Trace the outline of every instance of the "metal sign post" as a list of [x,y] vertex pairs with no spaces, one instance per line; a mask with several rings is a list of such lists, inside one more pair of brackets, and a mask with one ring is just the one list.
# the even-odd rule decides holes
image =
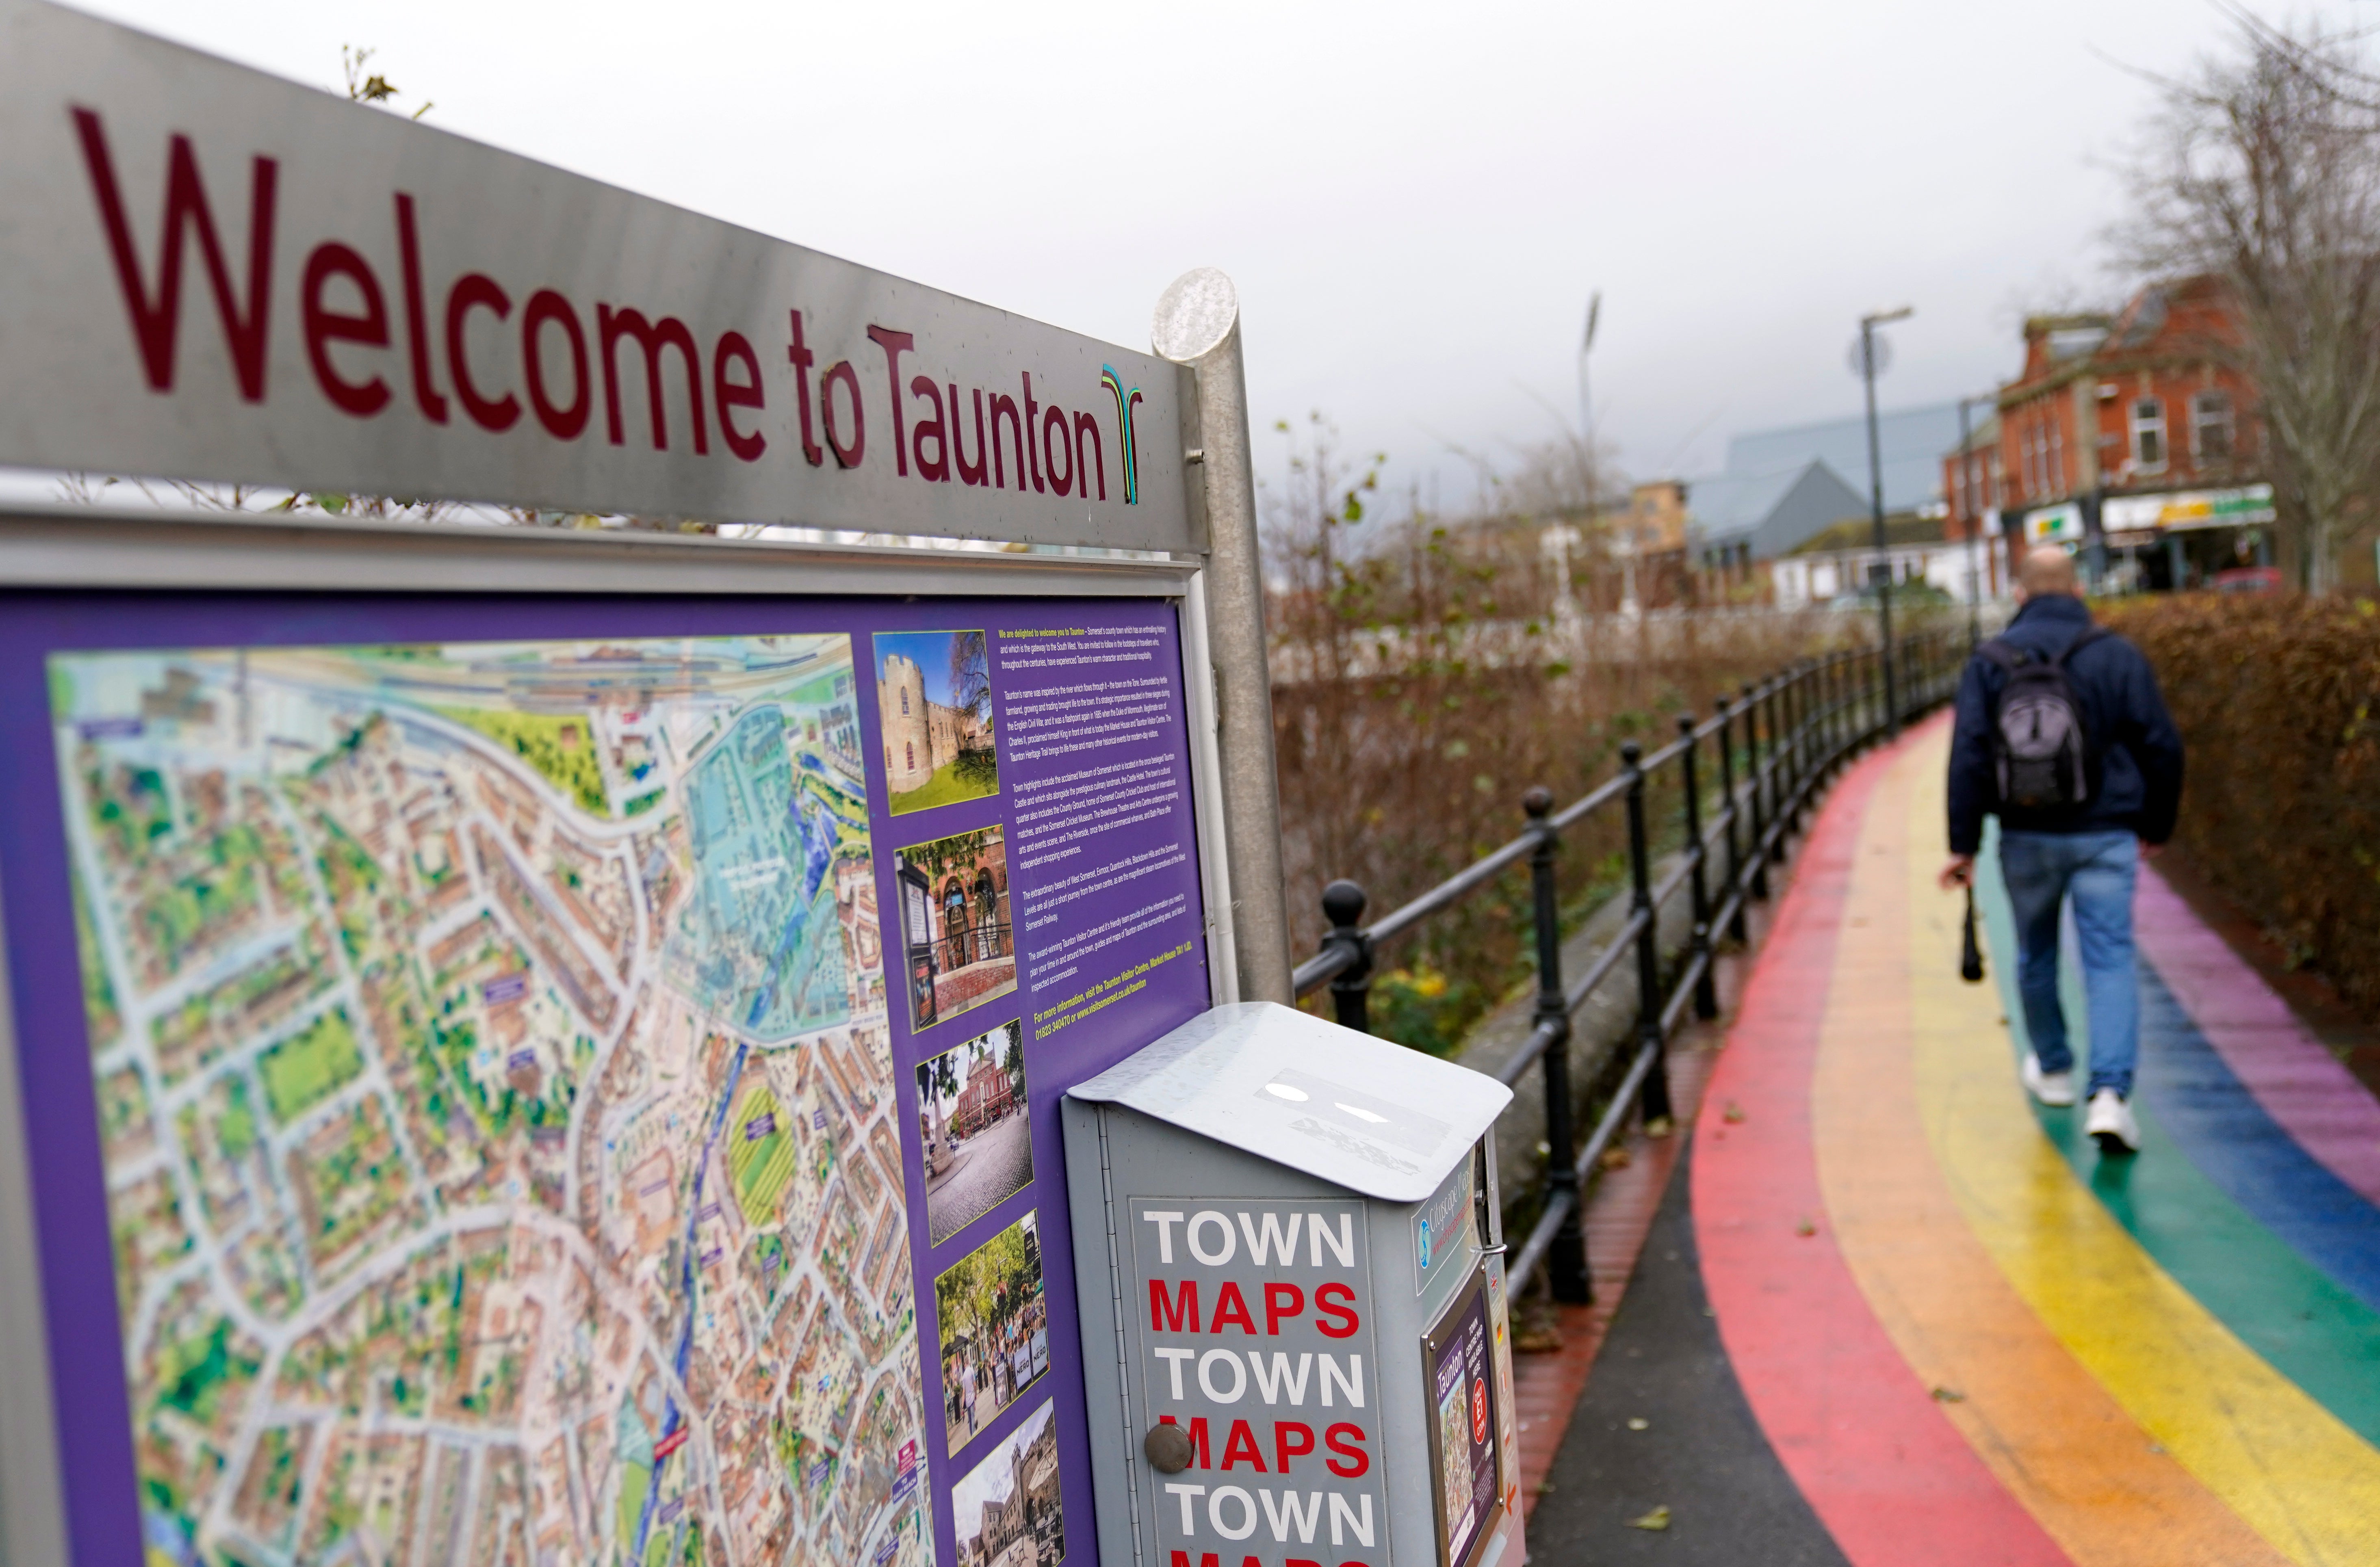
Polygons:
[[[808,1558],[901,1567],[988,1554],[1046,1567],[1097,1558],[1060,1096],[1220,1001],[1288,993],[1269,700],[1236,311],[1220,274],[1192,273],[1160,307],[1161,357],[1100,343],[687,212],[32,0],[0,0],[1,464],[218,486],[748,525],[731,536],[375,522],[307,514],[20,506],[0,512],[0,1558],[14,1567],[460,1553],[753,1567]],[[900,549],[786,540],[780,526],[992,542],[1007,549]]]

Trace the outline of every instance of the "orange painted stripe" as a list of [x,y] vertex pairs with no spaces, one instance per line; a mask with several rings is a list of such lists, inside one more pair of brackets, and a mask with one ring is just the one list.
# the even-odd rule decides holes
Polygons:
[[[1944,765],[1939,722],[1906,741],[1871,798],[1862,829],[1814,1079],[1813,1126],[1820,1184],[1839,1247],[1885,1331],[1923,1383],[1959,1395],[1942,1408],[1985,1465],[2075,1561],[2093,1564],[2277,1563],[2288,1561],[2158,1445],[2025,1305],[1971,1228],[1928,1140],[1912,1075],[1912,961],[1954,962],[1955,942],[1912,941],[1912,921],[1948,924],[1943,910],[1912,905],[1912,803],[1937,796],[1918,787],[1921,773]],[[1998,1007],[1993,992],[1975,990],[1975,1006]]]
[[1853,1567],[2066,1567],[2066,1555],[1974,1453],[1898,1353],[1864,1300],[1824,1216],[1811,1139],[1811,1081],[1839,939],[1850,934],[1842,922],[1866,797],[1891,761],[1888,752],[1863,757],[1836,785],[1805,843],[1746,989],[1706,1103],[1738,1105],[1744,1114],[1701,1118],[1691,1167],[1694,1218],[1703,1277],[1732,1371],[1777,1457]]

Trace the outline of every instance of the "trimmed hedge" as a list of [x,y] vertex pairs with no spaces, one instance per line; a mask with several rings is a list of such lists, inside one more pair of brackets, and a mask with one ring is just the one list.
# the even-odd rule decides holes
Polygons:
[[2104,621],[2133,640],[2151,660],[2187,746],[2186,780],[2176,841],[2188,858],[2285,946],[2292,964],[2318,969],[2364,1016],[2380,1020],[2380,608],[2368,598],[2193,594],[2128,603],[2105,613]]

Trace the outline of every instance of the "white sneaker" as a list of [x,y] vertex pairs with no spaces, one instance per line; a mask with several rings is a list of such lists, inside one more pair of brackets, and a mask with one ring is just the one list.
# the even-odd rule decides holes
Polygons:
[[2021,1078],[2025,1089],[2043,1105],[2052,1107],[2070,1107],[2076,1102],[2071,1071],[2043,1072],[2035,1055],[2029,1052],[2021,1064]]
[[2141,1138],[2136,1119],[2125,1098],[2111,1089],[2102,1089],[2093,1094],[2088,1108],[2085,1131],[2097,1140],[2102,1153],[2136,1153],[2141,1147]]

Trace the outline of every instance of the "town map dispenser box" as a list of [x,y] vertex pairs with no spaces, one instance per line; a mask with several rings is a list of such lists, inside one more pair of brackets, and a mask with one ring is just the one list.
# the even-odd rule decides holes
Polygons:
[[1507,1306],[1491,1127],[1512,1093],[1490,1078],[1268,1002],[1217,1006],[1070,1091],[1063,1107],[1099,1545],[1104,1567],[1517,1567],[1523,1561]]

